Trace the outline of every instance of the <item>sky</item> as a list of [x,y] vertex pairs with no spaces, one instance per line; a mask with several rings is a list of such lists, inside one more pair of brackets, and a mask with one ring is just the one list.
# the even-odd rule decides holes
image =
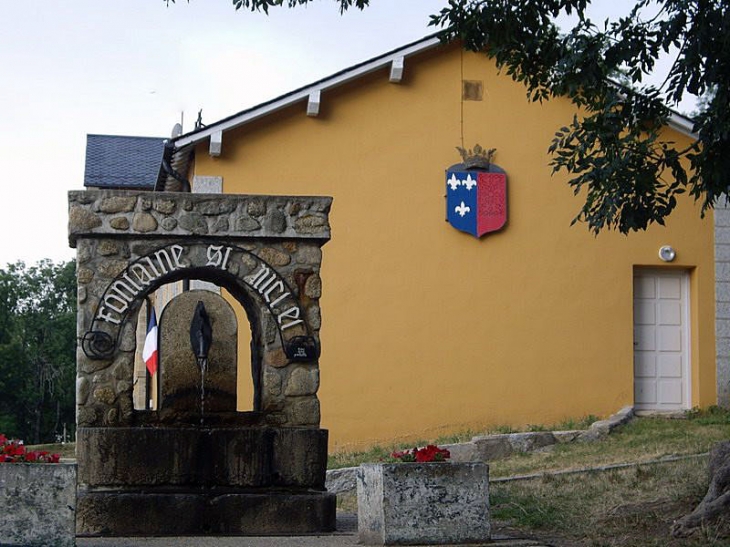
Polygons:
[[443,6],[443,0],[376,0],[365,11],[351,10],[341,16],[334,0],[317,0],[305,7],[272,10],[269,15],[233,9],[230,0],[180,0],[166,8],[164,0],[74,0],[70,2],[15,2],[0,0],[4,23],[0,38],[0,154],[5,180],[0,206],[0,268],[21,259],[30,265],[45,257],[56,261],[73,259],[75,251],[67,245],[67,191],[83,189],[86,134],[97,134],[169,137],[174,124],[183,120],[184,131],[191,131],[200,109],[204,123],[208,124],[432,33],[428,16]]
[[[184,131],[191,131],[200,109],[203,123],[213,122],[435,32],[428,24],[430,14],[437,13],[446,0],[373,0],[369,8],[341,13],[333,0],[315,0],[305,7],[272,10],[269,15],[233,9],[230,0],[181,0],[166,7],[164,0],[74,0],[70,2],[40,2],[0,0],[4,23],[0,38],[0,158],[5,176],[3,196],[0,200],[0,268],[19,259],[31,264],[45,257],[57,261],[74,258],[67,239],[67,191],[83,189],[86,135],[95,134],[169,137],[174,124],[182,120]],[[630,0],[599,1],[599,17],[631,4]]]

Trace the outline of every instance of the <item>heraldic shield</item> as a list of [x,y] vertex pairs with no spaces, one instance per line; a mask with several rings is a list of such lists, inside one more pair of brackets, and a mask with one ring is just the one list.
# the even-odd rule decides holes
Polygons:
[[499,230],[507,223],[507,195],[506,172],[492,163],[488,169],[466,169],[464,164],[458,164],[449,168],[446,172],[446,192],[447,220],[454,228],[471,234],[478,238],[487,233]]

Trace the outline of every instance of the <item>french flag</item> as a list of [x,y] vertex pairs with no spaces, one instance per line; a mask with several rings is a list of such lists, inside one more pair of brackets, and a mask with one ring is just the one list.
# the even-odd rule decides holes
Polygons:
[[158,366],[158,332],[155,309],[152,307],[146,336],[142,356],[150,375],[154,375],[156,373]]

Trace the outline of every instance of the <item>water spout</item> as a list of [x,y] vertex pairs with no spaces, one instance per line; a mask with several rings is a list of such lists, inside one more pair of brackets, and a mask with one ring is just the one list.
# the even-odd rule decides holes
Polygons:
[[212,340],[212,328],[208,314],[202,301],[198,301],[191,323],[190,334],[191,347],[196,358],[197,364],[201,372],[201,427],[204,423],[205,401],[205,374],[208,368],[208,355]]
[[212,328],[208,314],[202,301],[198,301],[191,324],[190,333],[191,346],[196,358],[198,366],[202,371],[208,368],[208,354],[212,341]]

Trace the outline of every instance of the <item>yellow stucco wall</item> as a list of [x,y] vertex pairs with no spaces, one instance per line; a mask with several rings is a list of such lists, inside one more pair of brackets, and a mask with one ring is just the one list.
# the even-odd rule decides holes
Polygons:
[[[635,267],[668,267],[656,256],[660,246],[670,244],[678,251],[671,267],[691,270],[692,406],[715,403],[714,342],[714,278],[712,216],[701,221],[698,208],[691,200],[681,204],[666,225],[626,237],[615,233],[590,234],[584,225],[569,226],[582,201],[573,195],[563,176],[551,176],[547,148],[555,131],[573,117],[569,102],[528,103],[523,86],[498,73],[489,59],[454,48],[407,60],[403,84],[390,84],[385,70],[323,95],[319,118],[306,118],[304,103],[224,134],[222,156],[213,159],[202,144],[196,152],[195,175],[222,176],[225,193],[330,195],[335,197],[331,214],[332,240],[324,248],[323,266],[321,388],[322,426],[330,430],[330,447],[334,450],[402,437],[429,438],[454,430],[499,425],[546,424],[591,413],[605,416],[633,402],[632,276]],[[466,144],[498,149],[494,161],[508,173],[509,221],[504,231],[478,239],[452,229],[445,221],[445,168],[461,161],[454,147],[461,145]],[[484,101],[461,101],[461,79],[484,81]],[[248,371],[238,376],[250,385]]]

